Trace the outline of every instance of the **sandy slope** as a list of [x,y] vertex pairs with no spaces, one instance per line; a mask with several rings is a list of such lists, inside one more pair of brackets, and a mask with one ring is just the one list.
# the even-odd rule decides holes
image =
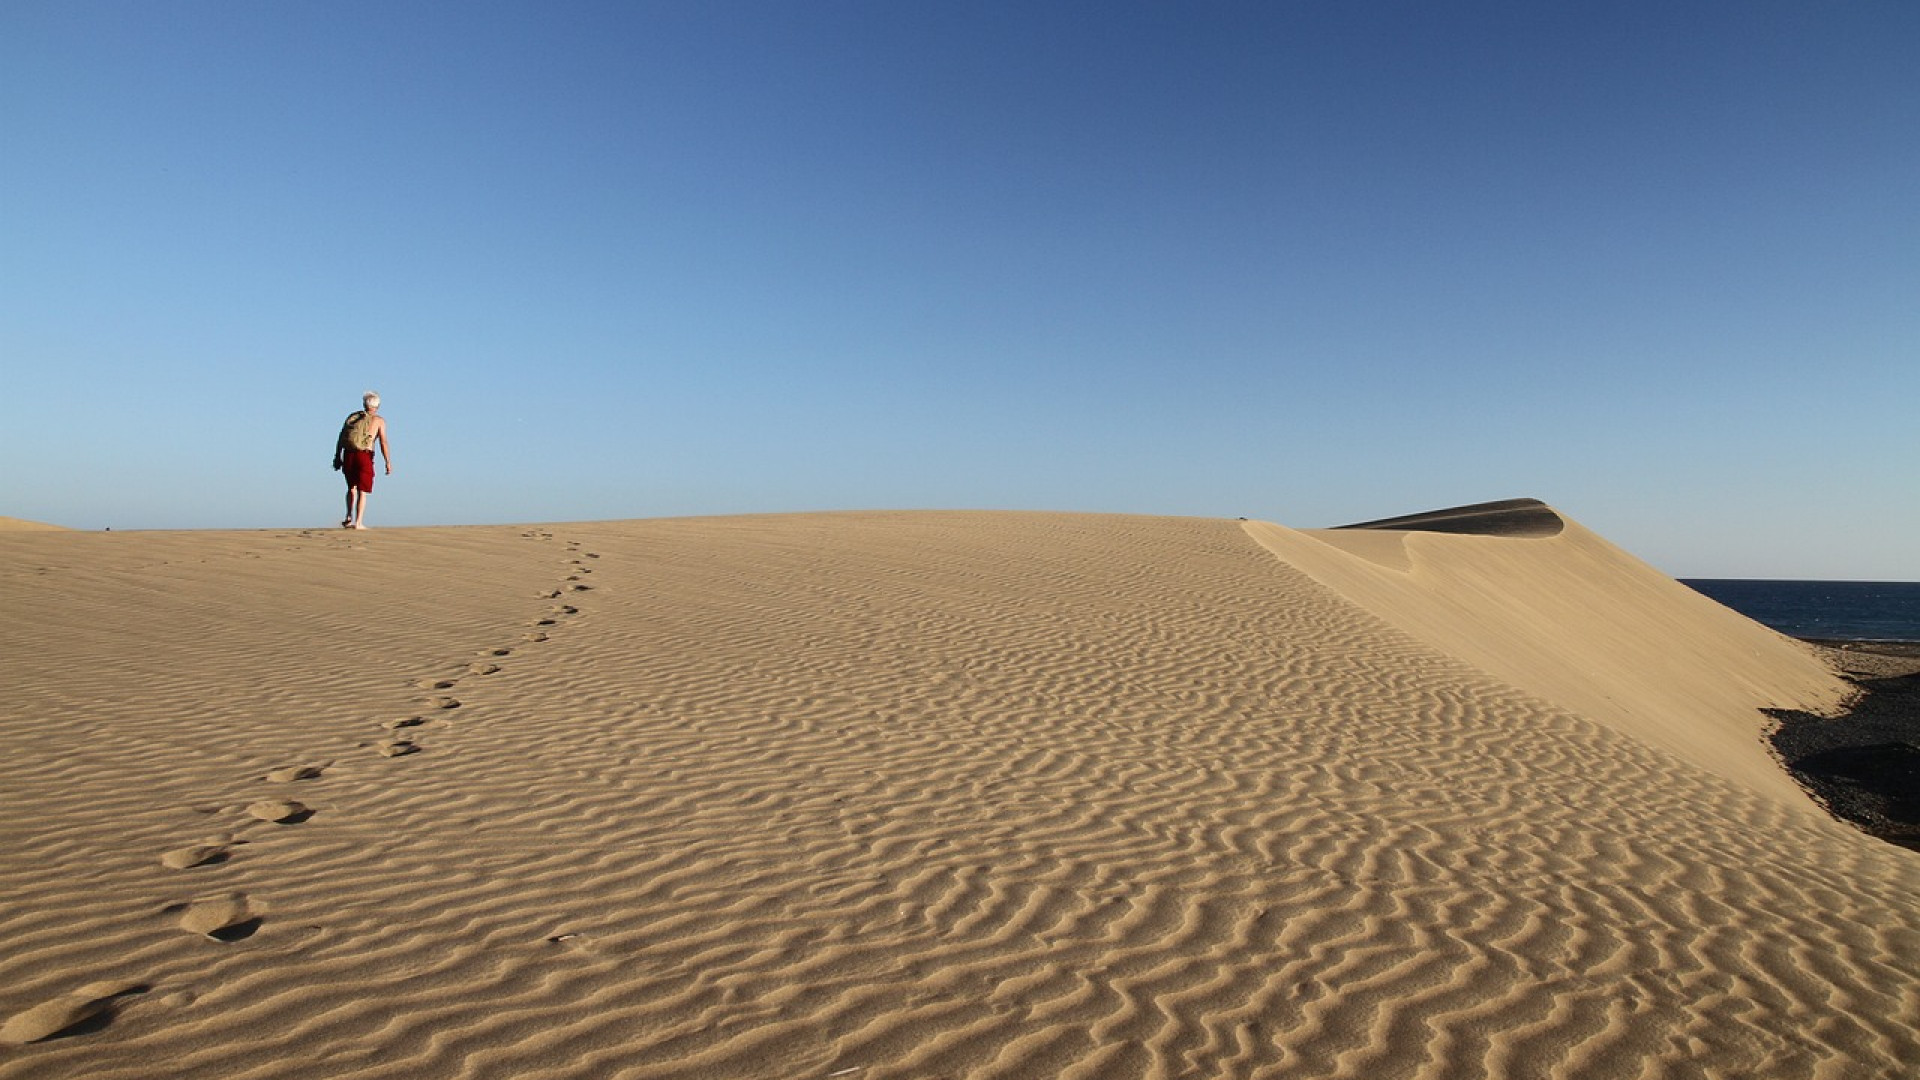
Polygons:
[[1504,537],[1408,531],[1292,530],[1264,522],[1246,526],[1262,545],[1390,625],[1511,685],[1748,788],[1793,803],[1805,797],[1755,736],[1757,706],[1829,712],[1843,704],[1847,690],[1812,649],[1747,620],[1647,566],[1575,523],[1567,522],[1550,538],[1525,543]]
[[1920,1055],[1920,858],[1830,822],[1766,761],[1759,705],[1832,703],[1841,687],[1802,650],[1690,595],[1574,525],[1550,536],[1307,533],[1239,522],[1086,516],[900,513],[652,521],[517,528],[221,533],[11,533],[0,537],[0,860],[0,1035],[48,1040],[0,1047],[0,1077],[364,1077],[1893,1076]]

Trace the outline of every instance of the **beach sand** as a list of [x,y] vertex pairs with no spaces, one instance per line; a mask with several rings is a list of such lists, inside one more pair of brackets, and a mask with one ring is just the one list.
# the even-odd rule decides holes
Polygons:
[[503,527],[123,533],[0,530],[0,1078],[1285,1077],[1893,1077],[1920,1062],[1920,856],[1833,820],[1769,753],[1767,709],[1832,715],[1854,691],[1812,648],[1745,621],[1550,511],[1447,526],[1304,531],[1256,522],[1059,514],[849,513]]

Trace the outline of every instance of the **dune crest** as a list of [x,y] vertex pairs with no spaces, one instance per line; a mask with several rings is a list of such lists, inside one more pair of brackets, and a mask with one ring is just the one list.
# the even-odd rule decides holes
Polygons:
[[1513,500],[1333,529],[1296,530],[1269,523],[1249,522],[1244,528],[1258,543],[1382,621],[1529,693],[1753,790],[1795,806],[1811,803],[1773,758],[1764,741],[1767,722],[1760,708],[1777,707],[1828,713],[1843,705],[1850,690],[1812,650],[1720,606],[1534,500]]
[[1494,536],[1544,537],[1557,535],[1565,528],[1565,520],[1553,509],[1537,499],[1522,498],[1475,504],[1341,526],[1341,530],[1381,530],[1399,532],[1431,532]]

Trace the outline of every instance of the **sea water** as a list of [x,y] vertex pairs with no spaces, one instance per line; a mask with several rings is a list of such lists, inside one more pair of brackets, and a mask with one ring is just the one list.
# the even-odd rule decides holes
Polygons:
[[1789,636],[1826,640],[1920,642],[1920,582],[1801,581],[1742,579],[1684,579],[1683,584],[1752,619]]

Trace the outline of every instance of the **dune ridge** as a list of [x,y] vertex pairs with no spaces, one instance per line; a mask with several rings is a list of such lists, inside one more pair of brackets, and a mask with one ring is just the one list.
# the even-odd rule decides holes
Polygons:
[[[1839,683],[1768,654],[1744,668],[1659,669],[1655,687],[1605,707],[1609,677],[1643,670],[1636,654],[1583,674],[1569,659],[1584,639],[1609,658],[1632,628],[1695,643],[1706,662],[1770,644],[1659,587],[1657,576],[1571,523],[1554,538],[1300,532],[1256,523],[1054,514],[869,513],[446,529],[2,536],[0,834],[6,889],[0,896],[0,1013],[40,1039],[0,1048],[0,1077],[930,1077],[1890,1075],[1920,1055],[1920,876],[1913,856],[1835,823],[1737,747],[1743,729],[1760,758],[1761,706],[1837,701]],[[1612,620],[1575,621],[1547,601],[1568,574],[1611,581]],[[1484,625],[1528,619],[1536,649]]]
[[1456,533],[1491,536],[1522,536],[1541,537],[1557,535],[1565,526],[1565,520],[1549,506],[1537,499],[1522,498],[1474,504],[1347,525],[1338,528],[1348,530],[1376,530]]

